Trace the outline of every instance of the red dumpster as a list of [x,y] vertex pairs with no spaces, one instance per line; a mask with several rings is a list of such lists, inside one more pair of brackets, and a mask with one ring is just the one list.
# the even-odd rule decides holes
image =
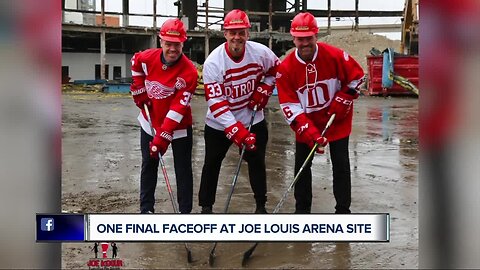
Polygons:
[[[401,87],[401,86],[394,82],[392,87],[387,89],[382,89],[382,78],[383,56],[367,56],[368,76],[368,91],[370,95],[417,95],[410,91]],[[394,59],[394,73],[407,79],[419,88],[419,78],[418,71],[419,63],[418,56],[400,56],[396,55]]]

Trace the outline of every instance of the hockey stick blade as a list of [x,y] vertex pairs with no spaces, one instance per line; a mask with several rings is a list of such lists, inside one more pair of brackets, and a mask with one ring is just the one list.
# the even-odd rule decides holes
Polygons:
[[248,260],[253,253],[253,252],[256,248],[258,246],[258,242],[256,243],[244,253],[242,261],[242,266],[245,267],[247,263]]
[[210,267],[213,267],[214,263],[215,257],[214,251],[212,250],[209,255],[209,261],[208,259]]
[[190,249],[189,250],[187,246],[186,248],[187,254],[187,259],[188,263],[192,263],[193,262],[192,253]]

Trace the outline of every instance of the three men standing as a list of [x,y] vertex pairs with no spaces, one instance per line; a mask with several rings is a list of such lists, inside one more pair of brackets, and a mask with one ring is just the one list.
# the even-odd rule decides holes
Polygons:
[[[348,143],[352,127],[353,102],[358,96],[358,88],[362,84],[364,73],[359,64],[343,50],[317,41],[318,26],[313,15],[307,12],[297,14],[293,20],[290,31],[296,48],[281,64],[273,52],[265,46],[249,40],[250,21],[246,13],[237,9],[229,12],[224,19],[224,35],[226,42],[214,49],[205,61],[203,69],[203,78],[208,109],[205,121],[205,157],[198,197],[202,213],[212,213],[221,165],[230,146],[234,143],[240,148],[247,146],[244,159],[248,164],[249,179],[256,204],[255,213],[267,213],[265,206],[267,196],[265,159],[268,131],[263,111],[273,91],[276,80],[280,105],[287,122],[296,133],[295,174],[297,173],[314,145],[318,143],[317,153],[324,153],[323,147],[329,144],[333,173],[333,189],[336,202],[336,213],[350,213],[351,195],[351,182]],[[176,18],[165,21],[160,31],[162,49],[150,49],[136,54],[132,59],[132,92],[135,103],[142,111],[138,118],[141,124],[142,171],[141,176],[141,213],[154,212],[154,194],[157,180],[158,164],[158,154],[163,155],[172,142],[177,183],[177,194],[181,213],[190,213],[192,209],[193,180],[191,163],[192,141],[192,119],[190,101],[197,83],[197,71],[188,58],[182,54],[183,43],[186,39],[186,33],[182,22]],[[312,202],[312,177],[310,161],[295,186],[296,213],[310,213]],[[150,109],[156,135],[150,134],[150,128],[143,109],[145,103]],[[320,132],[334,113],[335,121],[323,138]],[[249,123],[254,114],[253,123],[249,131]]]

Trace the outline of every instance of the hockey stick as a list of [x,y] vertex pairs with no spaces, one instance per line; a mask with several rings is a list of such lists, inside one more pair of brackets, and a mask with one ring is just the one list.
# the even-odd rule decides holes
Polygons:
[[[284,193],[281,199],[277,205],[272,213],[275,214],[279,211],[283,204],[287,196],[287,195],[291,190],[294,185],[295,185],[304,169],[308,163],[311,159],[314,153],[318,147],[318,143],[315,143],[309,154],[303,164],[286,191]],[[242,261],[242,266],[246,266],[246,264],[248,260],[260,242],[256,242],[255,244],[244,253]],[[321,134],[322,137],[324,137],[325,133],[332,123],[335,117],[335,114],[332,114],[324,129]]]
[[[167,174],[166,167],[163,160],[162,156],[159,153],[159,159],[161,167],[166,184],[167,188],[170,198],[174,211],[174,213],[178,214],[179,212],[178,208],[175,202],[175,196],[172,191],[169,179]],[[153,127],[148,107],[145,103],[144,106],[148,121],[150,125],[152,136],[153,138],[155,135],[155,131]],[[189,248],[187,243],[184,243],[186,251],[187,251],[187,259],[188,263],[189,263],[193,262],[192,255],[190,248]]]
[[[229,193],[223,213],[227,213],[231,199],[234,190],[238,177],[243,157],[244,154],[246,149],[245,143],[242,147],[240,157],[238,163],[237,162],[236,172],[233,178],[230,191]],[[215,242],[210,252],[209,257],[209,266],[213,266],[215,258],[215,250],[218,242]],[[248,128],[249,132],[251,128],[252,127],[256,112],[257,112],[257,105],[255,105],[250,121]]]

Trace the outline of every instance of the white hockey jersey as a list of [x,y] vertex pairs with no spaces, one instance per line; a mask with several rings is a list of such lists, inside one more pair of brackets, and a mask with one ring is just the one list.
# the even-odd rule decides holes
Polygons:
[[[212,51],[205,61],[203,69],[203,78],[208,109],[205,122],[209,126],[218,130],[223,130],[239,121],[247,128],[253,111],[247,107],[250,97],[260,81],[272,86],[275,82],[276,70],[280,62],[278,58],[269,48],[259,43],[247,41],[245,47],[245,51],[243,56],[239,61],[235,61],[228,55],[227,43],[222,44]],[[263,111],[257,111],[253,124],[256,124],[264,119]]]

